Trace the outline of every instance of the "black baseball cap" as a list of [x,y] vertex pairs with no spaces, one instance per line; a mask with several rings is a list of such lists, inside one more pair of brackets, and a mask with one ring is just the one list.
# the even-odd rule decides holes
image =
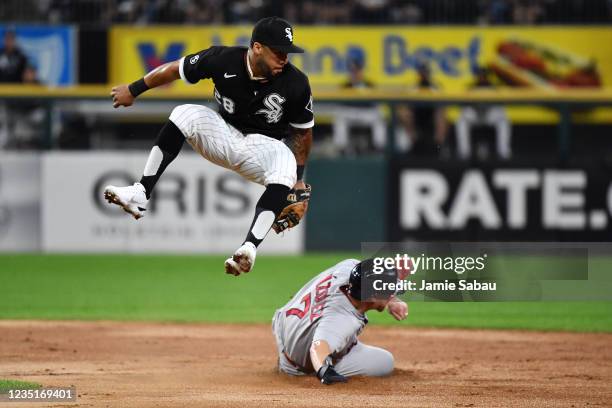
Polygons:
[[286,53],[304,53],[303,49],[293,44],[293,27],[285,20],[278,17],[269,17],[259,20],[254,26],[251,39],[251,46],[254,42],[258,42],[271,48]]

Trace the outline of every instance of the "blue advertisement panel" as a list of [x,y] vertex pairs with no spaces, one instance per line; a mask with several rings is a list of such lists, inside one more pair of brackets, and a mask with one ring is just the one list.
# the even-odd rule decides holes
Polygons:
[[6,29],[12,29],[16,33],[17,47],[28,57],[28,62],[36,71],[38,80],[44,84],[52,86],[62,86],[76,84],[76,49],[74,28],[69,26],[48,26],[22,25],[14,26],[0,25],[0,35],[3,39]]

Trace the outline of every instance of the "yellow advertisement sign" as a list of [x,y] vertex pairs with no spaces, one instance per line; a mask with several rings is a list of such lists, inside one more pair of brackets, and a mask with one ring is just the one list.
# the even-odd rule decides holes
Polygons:
[[[589,87],[612,86],[612,46],[612,28],[603,27],[525,28],[521,27],[487,28],[420,27],[414,28],[350,26],[337,28],[297,27],[295,31],[295,43],[304,48],[306,53],[291,55],[292,62],[307,73],[313,85],[331,86],[340,84],[347,77],[346,60],[349,55],[357,55],[364,60],[366,77],[376,85],[384,86],[413,85],[415,81],[415,68],[425,62],[431,68],[435,82],[448,91],[464,90],[472,80],[476,67],[487,66],[508,85],[544,88]],[[160,64],[206,48],[212,45],[248,45],[251,27],[194,27],[176,26],[131,28],[118,26],[112,29],[110,70],[113,83],[131,82]],[[189,89],[185,84],[174,84],[184,89]]]

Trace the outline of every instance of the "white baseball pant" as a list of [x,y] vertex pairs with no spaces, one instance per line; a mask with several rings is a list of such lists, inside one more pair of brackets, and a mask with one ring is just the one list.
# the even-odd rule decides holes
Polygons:
[[297,180],[295,156],[284,143],[276,139],[260,134],[249,134],[245,135],[225,121],[220,114],[205,106],[192,104],[186,104],[175,107],[169,118],[181,131],[192,148],[206,159],[213,163],[232,170],[249,180],[265,186],[269,184],[282,184],[292,189]]

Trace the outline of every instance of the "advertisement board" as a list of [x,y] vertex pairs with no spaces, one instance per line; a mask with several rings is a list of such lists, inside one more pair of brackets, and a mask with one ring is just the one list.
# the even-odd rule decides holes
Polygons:
[[396,161],[390,166],[390,177],[387,221],[389,240],[394,241],[410,240],[483,241],[593,241],[608,242],[612,240],[608,227],[612,213],[612,186],[609,166],[593,164],[575,165],[561,168],[552,164],[525,165],[508,163],[485,166],[476,168],[459,163],[446,163],[436,167],[423,163]]
[[[479,66],[486,66],[508,85],[550,89],[563,89],[569,87],[593,87],[612,86],[612,48],[605,45],[612,43],[612,28],[603,26],[599,27],[424,27],[408,28],[393,26],[358,26],[325,28],[297,26],[295,30],[295,43],[305,49],[305,53],[291,55],[291,61],[308,74],[312,85],[339,85],[347,76],[346,60],[348,56],[357,56],[365,61],[365,76],[378,86],[411,86],[415,84],[417,65],[424,63],[431,67],[435,81],[443,90],[464,91],[473,79],[473,74]],[[111,29],[111,60],[109,66],[113,83],[130,83],[158,65],[215,45],[249,45],[251,27],[197,27],[191,26],[139,27],[116,26]],[[196,93],[202,92],[202,88],[176,83],[169,87],[170,92],[175,88]]]
[[43,84],[54,86],[74,85],[77,81],[76,74],[76,45],[74,28],[69,26],[54,26],[22,25],[12,26],[0,25],[0,36],[4,39],[4,33],[9,28],[15,32],[17,47],[28,57],[28,62],[36,71],[36,77]]
[[35,251],[40,250],[40,203],[41,199],[40,176],[40,155],[33,153],[10,153],[2,152],[0,156],[0,252],[27,251]]
[[[103,152],[89,153],[66,153],[52,152],[44,156],[42,165],[43,191],[53,199],[44,200],[42,210],[43,250],[48,251],[191,253],[209,253],[232,254],[242,242],[252,221],[255,205],[264,188],[246,180],[232,172],[211,164],[195,154],[183,153],[167,170],[159,181],[145,217],[137,221],[116,206],[107,204],[102,197],[105,185],[128,185],[139,179],[148,153]],[[279,236],[272,231],[260,247],[261,251],[285,254],[299,253],[303,247],[303,227],[300,226]]]

